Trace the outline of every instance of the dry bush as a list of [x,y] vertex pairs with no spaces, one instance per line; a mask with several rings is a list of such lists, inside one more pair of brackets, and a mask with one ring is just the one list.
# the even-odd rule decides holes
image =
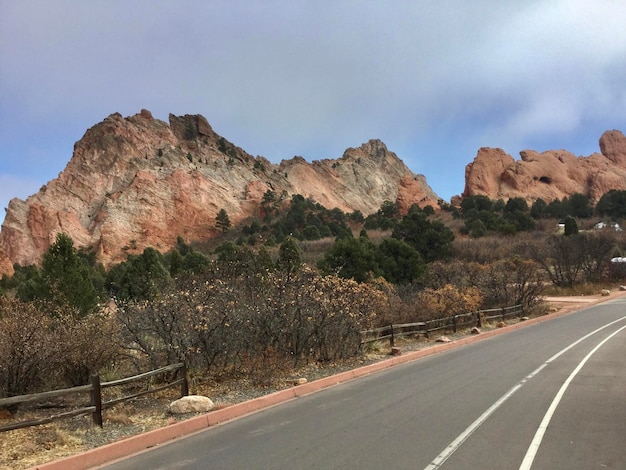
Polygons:
[[432,289],[440,289],[448,285],[453,285],[459,288],[464,288],[480,284],[480,279],[483,275],[484,269],[484,265],[474,261],[459,260],[455,259],[447,262],[437,261],[429,264],[427,286]]
[[494,261],[510,255],[512,243],[512,237],[506,237],[492,235],[479,238],[459,238],[454,241],[453,247],[456,260],[467,262],[474,262],[482,264]]
[[301,261],[310,266],[316,266],[318,262],[324,258],[324,254],[334,245],[335,241],[334,237],[328,237],[317,240],[307,241],[299,241],[298,244],[301,249]]
[[360,331],[371,327],[377,314],[386,307],[385,293],[373,287],[333,276],[323,277],[308,269],[303,269],[296,272],[284,271],[242,272],[222,280],[218,270],[207,271],[204,278],[180,280],[177,290],[154,301],[122,305],[117,314],[130,355],[155,367],[181,360],[186,361],[190,367],[219,375],[249,373],[254,372],[256,381],[261,383],[274,374],[278,362],[292,366],[311,361],[330,361],[359,354]]
[[438,289],[427,288],[417,296],[417,303],[416,320],[425,321],[477,311],[482,301],[480,291],[475,287],[458,288],[452,285],[447,285]]
[[448,262],[434,262],[429,265],[428,287],[432,289],[440,289],[447,285],[453,285],[460,289],[473,286],[479,289],[482,299],[481,308],[491,308],[523,304],[525,308],[532,308],[537,302],[542,290],[542,270],[540,264],[535,261],[516,254],[527,251],[527,241],[520,241],[513,246],[508,256],[483,263],[459,259]]
[[54,356],[56,347],[51,319],[40,311],[34,303],[23,303],[18,300],[0,296],[0,397],[13,396],[36,392],[46,388],[48,375],[52,374],[53,370],[50,366],[54,361]]
[[545,238],[544,243],[529,245],[529,251],[534,259],[541,265],[546,276],[556,287],[571,287],[578,283],[593,282],[597,283],[608,277],[610,260],[616,250],[619,239],[614,232],[606,231],[582,232],[572,236],[554,235]]
[[54,363],[59,374],[60,384],[68,386],[77,386],[89,383],[91,375],[111,366],[119,357],[119,350],[116,346],[119,342],[119,328],[113,316],[103,312],[80,316],[77,312],[66,307],[61,307],[52,312],[55,339],[54,352]]
[[83,317],[67,307],[52,307],[31,302],[26,303],[0,296],[0,396],[14,396],[67,386],[82,385],[88,383],[90,375],[111,364],[117,355],[117,351],[115,347],[117,330],[111,318],[102,314],[91,314]]

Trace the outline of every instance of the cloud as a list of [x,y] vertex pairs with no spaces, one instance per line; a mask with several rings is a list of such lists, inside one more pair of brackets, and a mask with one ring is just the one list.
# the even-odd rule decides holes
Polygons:
[[380,138],[416,172],[424,173],[435,190],[445,198],[463,191],[463,171],[481,146],[501,147],[511,153],[537,145],[578,146],[572,152],[597,146],[597,139],[605,129],[626,128],[626,10],[619,0],[514,0],[372,1],[340,0],[324,3],[302,0],[252,2],[239,0],[157,2],[149,1],[94,0],[89,2],[33,0],[26,2],[6,1],[0,7],[0,56],[4,57],[0,86],[4,106],[0,110],[0,140],[5,148],[18,149],[35,145],[60,172],[70,158],[72,145],[86,129],[116,111],[128,116],[146,107],[158,118],[167,119],[168,114],[204,114],[217,132],[254,154],[261,154],[275,161],[300,154],[309,160],[340,157],[346,147],[359,145],[371,138]]

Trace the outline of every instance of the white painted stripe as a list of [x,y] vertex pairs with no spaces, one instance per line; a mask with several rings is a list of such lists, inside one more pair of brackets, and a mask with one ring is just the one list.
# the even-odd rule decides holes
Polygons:
[[535,457],[541,444],[543,437],[554,414],[565,392],[572,381],[586,363],[593,355],[598,350],[613,337],[626,328],[626,326],[623,326],[604,339],[593,349],[592,349],[578,365],[563,384],[553,400],[540,425],[519,468],[521,470],[530,470],[532,466]]
[[434,470],[439,469],[442,465],[494,412],[531,379],[541,372],[546,366],[566,352],[581,342],[600,331],[616,323],[625,320],[626,316],[624,316],[600,327],[577,340],[566,347],[550,358],[513,387],[501,397],[467,428],[438,455],[424,470]]

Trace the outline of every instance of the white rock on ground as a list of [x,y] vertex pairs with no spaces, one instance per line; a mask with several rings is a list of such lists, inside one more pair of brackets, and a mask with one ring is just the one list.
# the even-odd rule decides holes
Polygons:
[[168,410],[170,413],[177,414],[181,414],[193,412],[207,412],[213,409],[214,404],[210,398],[204,396],[194,395],[190,395],[181,398],[170,403]]

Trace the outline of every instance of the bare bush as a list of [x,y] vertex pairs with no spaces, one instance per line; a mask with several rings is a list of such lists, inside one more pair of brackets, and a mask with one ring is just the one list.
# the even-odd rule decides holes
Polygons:
[[579,282],[596,282],[604,278],[608,271],[611,255],[617,244],[614,234],[604,231],[599,232],[585,232],[570,236],[554,235],[547,238],[545,244],[534,244],[529,247],[534,259],[541,265],[548,279],[557,287],[570,287]]
[[0,296],[0,397],[14,396],[38,391],[47,385],[46,380],[46,373],[50,372],[49,365],[53,357],[51,320],[39,310],[34,303],[24,303],[18,300]]
[[12,396],[57,388],[61,386],[74,386],[87,384],[91,374],[111,365],[118,353],[115,347],[117,332],[116,326],[109,316],[94,313],[84,316],[79,315],[76,309],[68,306],[56,307],[32,302],[26,303],[6,297],[0,297],[0,396]]
[[376,316],[387,304],[384,293],[373,287],[333,276],[323,277],[308,269],[301,269],[296,272],[284,271],[241,272],[237,275],[229,274],[227,280],[220,279],[218,270],[207,270],[202,279],[180,279],[176,290],[153,301],[120,305],[117,316],[124,333],[124,341],[132,357],[147,360],[154,368],[169,362],[184,360],[192,367],[216,374],[254,373],[259,381],[265,380],[276,368],[277,363],[297,365],[303,362],[334,360],[357,355],[360,343],[360,331],[371,327]]
[[119,329],[114,317],[104,312],[96,312],[81,317],[75,309],[65,306],[50,310],[48,314],[52,316],[53,332],[53,343],[51,347],[54,354],[54,370],[58,373],[59,385],[76,386],[88,384],[92,374],[97,373],[113,364],[119,356],[119,349],[115,346],[119,341]]

